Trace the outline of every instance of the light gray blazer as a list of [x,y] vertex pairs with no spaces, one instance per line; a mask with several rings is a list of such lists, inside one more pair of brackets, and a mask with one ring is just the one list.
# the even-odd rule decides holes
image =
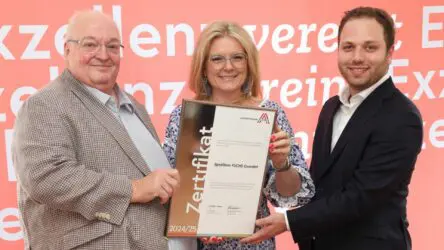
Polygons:
[[[149,249],[158,250],[167,249],[167,240],[163,237],[166,221],[166,209],[157,199],[147,204],[129,204],[132,192],[130,179],[141,178],[149,174],[150,170],[123,127],[109,110],[94,97],[66,69],[59,77],[26,101],[23,105],[16,119],[12,150],[15,167],[18,179],[18,205],[25,237],[25,249],[31,249]],[[158,140],[155,130],[144,107],[132,99],[136,107],[136,113],[156,139]]]

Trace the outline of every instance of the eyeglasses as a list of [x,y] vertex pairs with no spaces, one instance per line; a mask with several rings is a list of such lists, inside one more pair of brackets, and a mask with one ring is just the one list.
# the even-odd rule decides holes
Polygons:
[[105,46],[107,52],[111,54],[119,54],[120,52],[120,48],[124,48],[124,47],[121,43],[117,41],[113,41],[106,44],[102,44],[100,43],[95,39],[87,37],[80,40],[70,39],[69,39],[65,42],[72,42],[78,44],[82,50],[88,53],[97,53],[102,45]]
[[225,67],[228,60],[230,61],[231,65],[235,68],[241,68],[245,67],[247,59],[247,56],[243,53],[236,53],[238,54],[234,54],[229,57],[225,57],[221,55],[216,55],[210,56],[209,60],[212,66],[217,69],[221,69]]

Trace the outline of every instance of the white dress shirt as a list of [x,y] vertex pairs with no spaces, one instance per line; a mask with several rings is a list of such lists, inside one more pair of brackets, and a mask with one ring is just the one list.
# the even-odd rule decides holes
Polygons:
[[338,110],[334,116],[333,121],[332,133],[331,144],[331,152],[334,148],[345,127],[352,116],[362,102],[378,87],[389,78],[390,75],[387,72],[380,80],[368,88],[358,93],[353,96],[350,96],[350,90],[349,86],[345,86],[339,93],[339,98],[341,105]]

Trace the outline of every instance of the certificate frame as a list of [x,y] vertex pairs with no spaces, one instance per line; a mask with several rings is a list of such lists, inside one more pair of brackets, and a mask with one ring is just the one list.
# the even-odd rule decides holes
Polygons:
[[184,99],[182,102],[180,124],[176,149],[176,168],[179,172],[181,179],[180,187],[171,198],[168,214],[166,237],[193,237],[216,236],[239,238],[245,237],[254,233],[256,216],[259,207],[264,179],[267,169],[269,140],[275,124],[276,111],[268,108],[219,104],[202,101]]

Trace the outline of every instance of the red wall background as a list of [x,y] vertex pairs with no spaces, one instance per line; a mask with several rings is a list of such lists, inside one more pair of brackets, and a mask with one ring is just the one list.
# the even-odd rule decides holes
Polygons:
[[[385,8],[394,18],[397,28],[397,43],[391,70],[397,87],[417,104],[423,115],[425,132],[424,143],[412,180],[408,202],[408,212],[414,249],[443,249],[444,202],[442,197],[444,170],[441,166],[444,159],[444,6],[442,0],[390,1],[354,1],[350,0],[334,1],[323,0],[313,1],[304,0],[244,1],[227,0],[218,2],[201,0],[189,1],[149,1],[86,0],[70,1],[40,0],[18,0],[14,1],[2,1],[0,11],[0,249],[23,249],[22,233],[19,225],[16,197],[16,180],[10,156],[10,146],[15,115],[23,100],[53,79],[63,70],[64,61],[62,56],[63,38],[67,21],[75,10],[98,9],[113,16],[121,31],[124,48],[119,81],[121,86],[145,104],[162,138],[170,111],[185,97],[191,97],[186,82],[192,53],[194,45],[203,25],[217,19],[235,20],[244,26],[251,33],[260,51],[263,90],[266,96],[280,103],[285,108],[309,162],[312,140],[318,114],[323,103],[328,97],[336,94],[343,81],[339,74],[336,64],[337,42],[337,24],[345,10],[361,5],[370,5]],[[293,245],[290,233],[278,236],[278,249],[290,249]]]

